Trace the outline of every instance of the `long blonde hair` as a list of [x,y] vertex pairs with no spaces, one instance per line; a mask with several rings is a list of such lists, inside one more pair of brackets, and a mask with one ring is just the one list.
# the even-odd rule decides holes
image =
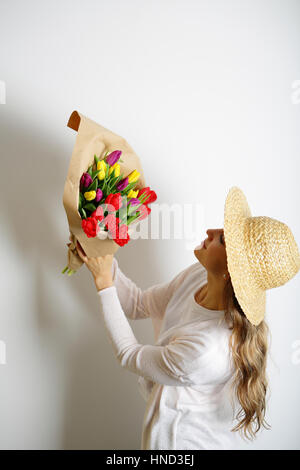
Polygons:
[[232,384],[232,388],[241,406],[236,418],[239,422],[231,431],[237,432],[238,431],[248,439],[253,440],[261,427],[270,429],[269,424],[265,421],[266,403],[266,396],[268,388],[268,382],[266,374],[266,368],[267,360],[269,327],[263,319],[260,324],[256,326],[250,323],[239,304],[233,290],[232,284],[229,278],[224,289],[225,320],[228,324],[232,332],[230,337],[229,344],[235,369],[235,373]]

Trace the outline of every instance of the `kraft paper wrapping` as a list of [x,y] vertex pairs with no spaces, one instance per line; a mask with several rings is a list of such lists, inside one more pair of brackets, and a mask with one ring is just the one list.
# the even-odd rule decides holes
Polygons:
[[120,171],[124,178],[135,169],[141,174],[134,189],[142,189],[146,184],[140,160],[132,148],[125,139],[93,121],[77,111],[73,111],[66,125],[77,132],[76,140],[72,154],[65,183],[63,197],[63,203],[67,216],[72,242],[68,244],[68,268],[75,271],[79,269],[83,263],[76,250],[77,239],[88,257],[93,257],[104,256],[107,254],[114,254],[120,246],[110,238],[102,239],[96,238],[88,238],[81,227],[82,219],[78,211],[80,179],[82,175],[94,161],[94,153],[98,158],[102,159],[106,151],[110,153],[115,150],[122,150],[121,154]]

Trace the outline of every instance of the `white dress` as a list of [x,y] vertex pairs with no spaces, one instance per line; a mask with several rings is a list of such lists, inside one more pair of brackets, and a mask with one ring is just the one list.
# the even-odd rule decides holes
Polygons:
[[[115,257],[112,267],[114,285],[97,292],[100,300],[100,309],[103,315],[104,323],[116,356],[121,366],[138,375],[139,389],[146,402],[140,449],[173,450],[236,449],[241,439],[236,432],[231,432],[238,405],[236,397],[231,398],[229,387],[234,372],[228,342],[231,331],[225,322],[223,310],[211,310],[198,305],[193,296],[207,281],[207,271],[198,261],[184,269],[168,283],[155,285],[143,291],[122,272]],[[137,340],[127,319],[152,319],[156,345],[142,345]]]

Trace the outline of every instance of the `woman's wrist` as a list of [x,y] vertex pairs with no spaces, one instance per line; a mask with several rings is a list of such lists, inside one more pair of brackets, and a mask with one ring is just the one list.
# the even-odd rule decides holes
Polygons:
[[113,283],[112,276],[108,276],[103,276],[94,278],[94,280],[97,291],[99,291],[108,287],[110,287],[114,285]]

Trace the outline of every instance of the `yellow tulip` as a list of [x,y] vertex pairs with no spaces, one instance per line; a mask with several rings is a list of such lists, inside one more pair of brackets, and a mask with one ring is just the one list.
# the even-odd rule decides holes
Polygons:
[[102,170],[106,171],[106,164],[104,160],[100,160],[97,164],[97,170]]
[[132,171],[128,176],[128,184],[135,182],[139,179],[140,175],[140,173],[136,170]]
[[115,165],[116,165],[115,169],[115,173],[114,173],[117,178],[120,174],[120,164],[116,163]]
[[106,172],[105,170],[101,170],[98,174],[98,178],[99,180],[103,180],[105,177]]
[[120,175],[120,165],[117,163],[115,163],[111,168],[110,166],[109,172],[109,176],[114,170],[114,176],[117,177]]
[[97,170],[101,170],[100,171],[98,174],[98,178],[99,180],[103,180],[105,178],[107,165],[106,164],[104,160],[100,160],[97,164]]
[[136,198],[139,191],[140,190],[133,191],[135,190],[131,189],[128,194],[127,197],[128,198]]
[[89,201],[91,201],[95,199],[96,197],[96,191],[87,191],[89,192],[85,192],[84,195],[85,199]]

